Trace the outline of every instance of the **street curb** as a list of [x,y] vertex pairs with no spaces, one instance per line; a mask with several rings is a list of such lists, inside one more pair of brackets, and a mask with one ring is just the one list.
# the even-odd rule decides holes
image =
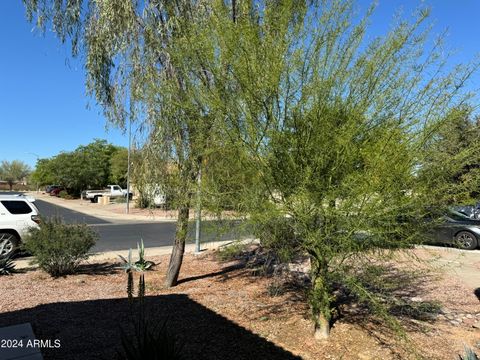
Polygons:
[[[118,256],[120,255],[124,257],[128,257],[129,249],[124,250],[111,251],[92,253],[86,262],[115,261],[119,260]],[[159,256],[171,254],[172,246],[167,246],[145,248],[147,258],[148,257]],[[204,251],[215,250],[225,246],[233,242],[238,242],[235,240],[227,240],[223,241],[201,243],[201,255]],[[31,257],[26,258],[15,259],[15,268],[21,270],[31,270],[39,268],[35,265],[30,265]],[[185,254],[195,254],[195,243],[186,244],[185,249]],[[251,243],[255,243],[259,240],[251,239],[237,241],[245,244]],[[133,256],[136,256],[136,249],[132,249]]]

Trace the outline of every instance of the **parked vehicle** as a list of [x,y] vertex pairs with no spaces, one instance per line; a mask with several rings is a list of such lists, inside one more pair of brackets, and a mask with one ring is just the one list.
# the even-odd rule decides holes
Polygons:
[[40,218],[38,209],[34,204],[35,198],[29,196],[19,195],[0,195],[0,258],[11,256],[19,247],[20,243],[31,227],[37,227],[40,222]]
[[50,191],[50,196],[54,196],[58,197],[60,192],[64,190],[62,187],[58,187],[53,189]]
[[[127,197],[127,190],[123,189],[118,185],[109,185],[103,190],[88,190],[83,193],[84,199],[88,199],[93,203],[98,203],[98,199],[104,196],[109,196],[110,198]],[[128,195],[131,200],[133,194],[130,192]]]
[[480,220],[480,202],[479,202],[474,205],[470,205],[454,206],[453,209],[467,216],[472,219],[475,219]]
[[168,199],[165,193],[160,185],[148,185],[142,190],[142,195],[147,202],[149,207],[150,206],[161,207],[166,208]]
[[47,185],[45,189],[46,194],[47,193],[51,193],[51,191],[55,189],[60,188],[60,186],[58,185]]
[[434,227],[431,232],[432,242],[448,244],[452,244],[462,249],[472,250],[477,248],[479,244],[480,234],[480,220],[470,218],[464,214],[454,210],[449,210],[447,214],[443,218],[444,221]]

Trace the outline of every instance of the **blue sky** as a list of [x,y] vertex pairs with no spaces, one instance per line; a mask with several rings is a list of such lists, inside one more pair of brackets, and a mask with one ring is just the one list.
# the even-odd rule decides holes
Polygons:
[[[37,156],[42,158],[56,155],[61,151],[70,151],[81,145],[87,144],[95,138],[103,138],[115,144],[126,146],[128,142],[127,137],[119,130],[108,126],[94,100],[85,95],[85,79],[81,61],[70,57],[69,50],[49,33],[43,36],[26,21],[21,0],[5,0],[0,3],[0,160],[11,160],[18,159],[34,166]],[[456,62],[468,61],[480,52],[480,29],[478,17],[480,13],[480,0],[431,0],[423,2],[433,7],[431,19],[435,21],[434,34],[438,34],[448,27],[447,44],[457,50],[457,55],[452,59]],[[379,5],[372,21],[372,34],[381,34],[389,29],[394,12],[401,7],[407,16],[422,2],[418,0],[378,0]],[[480,87],[480,77],[477,73],[473,80],[472,88]],[[366,0],[360,0],[361,5],[371,3]]]

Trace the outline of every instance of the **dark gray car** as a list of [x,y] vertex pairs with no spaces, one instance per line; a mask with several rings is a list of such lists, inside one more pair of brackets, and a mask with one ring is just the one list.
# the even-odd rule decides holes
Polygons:
[[463,214],[472,219],[475,219],[480,220],[480,202],[479,202],[474,205],[468,205],[454,206],[453,209]]
[[431,234],[434,242],[449,244],[454,245],[462,249],[472,250],[477,248],[479,244],[480,234],[480,220],[472,219],[465,215],[455,210],[451,210],[443,217],[443,222],[435,226]]

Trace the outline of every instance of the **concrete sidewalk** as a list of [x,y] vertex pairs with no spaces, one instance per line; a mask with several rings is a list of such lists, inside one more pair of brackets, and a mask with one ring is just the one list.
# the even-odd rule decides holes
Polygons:
[[[119,261],[118,255],[121,255],[127,258],[129,250],[120,250],[118,251],[111,251],[92,254],[87,261],[93,262],[112,261]],[[161,247],[153,247],[145,249],[148,257],[167,255],[171,253],[172,249],[172,246],[165,246]],[[204,251],[217,249],[227,245],[233,242],[231,239],[227,241],[223,241],[203,243],[201,245],[201,250],[200,254],[204,253]],[[15,260],[16,269],[32,269],[31,261],[32,257],[16,259]],[[195,244],[186,244],[185,249],[185,253],[195,253]],[[241,241],[246,243],[255,242],[255,240],[248,239]],[[132,249],[133,256],[136,257],[137,249]],[[32,267],[36,268],[36,265]]]
[[421,245],[416,248],[423,249],[428,255],[428,262],[440,271],[454,276],[458,278],[473,289],[480,288],[480,250],[463,250],[454,248],[426,245]]

